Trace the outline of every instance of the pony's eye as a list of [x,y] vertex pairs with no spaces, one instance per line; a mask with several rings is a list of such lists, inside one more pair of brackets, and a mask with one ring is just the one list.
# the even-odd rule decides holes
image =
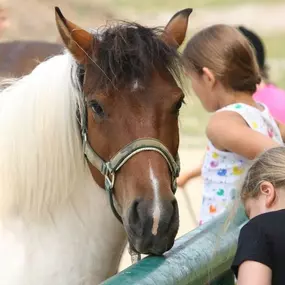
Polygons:
[[89,103],[89,104],[92,110],[95,114],[101,118],[105,117],[104,116],[104,111],[100,104],[97,101],[93,100]]
[[185,104],[184,98],[182,98],[175,104],[174,108],[174,112],[177,113],[178,113],[180,109],[182,106],[182,104]]

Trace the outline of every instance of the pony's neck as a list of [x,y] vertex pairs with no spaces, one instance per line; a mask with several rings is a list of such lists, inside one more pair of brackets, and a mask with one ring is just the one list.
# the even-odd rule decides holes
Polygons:
[[[73,285],[82,284],[91,285],[100,283],[117,272],[120,260],[126,241],[124,229],[114,216],[109,206],[106,192],[95,184],[90,174],[81,187],[74,191],[67,201],[55,211],[50,213],[50,217],[42,222],[25,220],[18,217],[0,222],[0,273],[0,280],[6,277],[7,283],[0,283],[4,285],[12,284],[17,285],[25,284],[34,285],[40,284],[45,285],[55,285],[66,284]],[[18,279],[24,271],[24,277]],[[11,274],[7,277],[7,272],[11,272]],[[7,262],[7,253],[10,258]]]
[[1,91],[0,96],[0,262],[0,285],[12,284],[16,285],[27,284],[32,285],[87,284],[97,284],[116,272],[125,243],[125,234],[122,226],[113,215],[105,191],[95,184],[83,154],[82,143],[76,113],[82,104],[82,97],[78,89],[78,80],[72,58],[68,55],[60,55],[40,64],[27,76]]
[[[84,189],[81,188],[73,194],[68,203],[66,209],[66,217],[70,222],[74,222],[78,230],[80,231],[79,238],[83,244],[85,239],[89,245],[87,249],[93,254],[92,263],[96,264],[94,271],[94,277],[97,279],[92,282],[100,282],[113,275],[117,272],[119,264],[126,242],[126,235],[123,227],[115,217],[110,207],[108,197],[104,189],[100,188],[93,180],[92,176],[90,175],[86,182]],[[62,216],[62,212],[59,212],[59,220]]]

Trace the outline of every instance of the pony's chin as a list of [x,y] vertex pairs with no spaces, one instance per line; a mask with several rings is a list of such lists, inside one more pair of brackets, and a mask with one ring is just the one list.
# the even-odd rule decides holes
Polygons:
[[152,255],[160,256],[172,248],[174,244],[175,236],[172,238],[160,237],[162,238],[153,237],[152,235],[152,239],[147,239],[140,237],[129,239],[129,241],[130,249],[135,252],[139,254]]

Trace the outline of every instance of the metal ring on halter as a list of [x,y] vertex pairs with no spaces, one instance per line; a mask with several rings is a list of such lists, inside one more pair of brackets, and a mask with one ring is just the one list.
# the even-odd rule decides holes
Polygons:
[[117,171],[130,159],[135,155],[141,152],[146,151],[154,151],[159,153],[166,161],[168,165],[171,175],[171,185],[174,195],[176,191],[176,179],[179,174],[180,167],[178,158],[174,159],[168,150],[161,142],[156,139],[150,138],[146,138],[138,139],[130,143],[117,152],[107,163],[93,150],[85,136],[84,135],[83,145],[85,154],[89,162],[94,166],[104,175],[105,179],[105,190],[109,193],[109,197],[112,210],[114,214],[121,223],[122,219],[116,209],[113,202],[113,191],[115,180],[115,176]]
[[110,164],[108,163],[105,164],[106,168],[105,172],[106,172],[104,176],[105,178],[105,187],[106,189],[106,185],[107,183],[108,190],[112,190],[114,186],[115,180],[115,172],[110,168]]

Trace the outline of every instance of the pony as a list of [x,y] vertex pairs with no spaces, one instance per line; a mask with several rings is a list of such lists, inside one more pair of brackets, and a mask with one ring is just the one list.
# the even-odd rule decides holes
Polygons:
[[162,255],[172,247],[179,227],[179,217],[178,206],[174,195],[179,168],[178,150],[179,142],[178,116],[183,102],[182,65],[178,50],[186,35],[189,16],[193,9],[185,9],[176,13],[164,28],[149,28],[136,23],[120,22],[113,26],[106,26],[104,30],[86,31],[65,18],[57,6],[55,12],[56,25],[67,50],[41,63],[29,74],[17,80],[2,81],[0,90],[0,285],[82,285],[98,284],[116,273],[122,252],[128,240],[131,249],[136,253]]
[[12,76],[17,78],[30,73],[39,63],[52,56],[61,54],[64,48],[62,44],[57,43],[53,43],[37,41],[13,41],[9,42],[4,42],[0,43],[0,77],[6,78]]

